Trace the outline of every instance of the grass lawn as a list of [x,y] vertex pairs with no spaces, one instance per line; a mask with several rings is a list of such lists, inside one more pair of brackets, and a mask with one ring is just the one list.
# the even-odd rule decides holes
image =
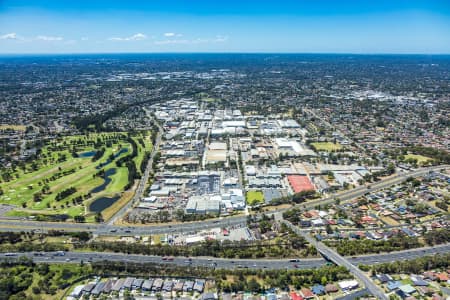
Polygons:
[[[141,135],[131,137],[133,138],[133,139],[136,143],[138,147],[138,153],[136,157],[134,159],[138,172],[140,172],[140,167],[145,155],[145,152],[150,152],[152,148],[152,146],[150,132],[148,132]],[[141,141],[145,144],[143,146],[140,141]]]
[[404,160],[413,159],[417,160],[417,163],[420,164],[428,162],[433,160],[433,159],[422,155],[412,154],[408,154],[404,156]]
[[316,150],[317,151],[323,151],[332,152],[340,150],[343,148],[341,144],[337,143],[327,142],[316,142],[311,144]]
[[[0,203],[11,204],[17,206],[15,210],[8,212],[8,216],[17,216],[24,217],[39,214],[43,215],[66,214],[70,217],[87,214],[85,206],[94,199],[103,196],[122,194],[128,182],[128,170],[125,166],[117,167],[115,163],[116,160],[131,154],[131,144],[127,141],[125,133],[118,132],[71,136],[60,138],[55,141],[49,141],[41,150],[36,159],[14,170],[8,170],[9,179],[5,179],[4,173],[0,186],[3,192],[0,198]],[[144,155],[144,150],[149,152],[152,147],[148,132],[132,136],[138,146],[138,155],[134,158],[138,171]],[[102,169],[106,171],[115,168],[116,173],[110,176],[111,182],[102,190],[95,193],[90,192],[95,188],[102,185],[104,180],[101,176],[93,176]],[[93,151],[97,151],[101,148],[106,149],[101,158],[92,163],[92,157],[73,156],[74,151],[79,154]],[[57,202],[56,196],[67,189],[71,186],[77,190]],[[108,163],[113,154],[118,154],[121,148],[129,149],[121,153]],[[40,200],[34,199],[37,194],[42,195]],[[76,203],[74,199],[82,197],[81,202]],[[48,191],[44,191],[44,186],[48,186]],[[128,194],[127,199],[131,198]]]
[[246,198],[247,204],[251,205],[255,205],[264,203],[264,196],[262,192],[260,191],[248,191],[246,195]]
[[20,131],[24,131],[26,130],[26,126],[22,125],[13,125],[5,124],[1,124],[0,126],[0,130],[9,130]]

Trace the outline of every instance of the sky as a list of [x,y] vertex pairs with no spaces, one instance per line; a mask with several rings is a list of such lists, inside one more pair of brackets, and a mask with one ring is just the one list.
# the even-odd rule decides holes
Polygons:
[[351,53],[372,54],[376,53],[407,54],[450,54],[450,0],[291,0],[211,0],[207,1],[193,0],[120,0],[0,0],[0,54],[97,53],[208,52],[323,53]]

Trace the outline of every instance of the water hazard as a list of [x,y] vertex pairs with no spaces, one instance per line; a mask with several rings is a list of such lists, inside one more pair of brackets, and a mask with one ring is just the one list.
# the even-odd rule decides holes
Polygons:
[[90,211],[95,212],[95,213],[100,212],[107,208],[113,204],[118,200],[120,199],[120,196],[116,196],[112,197],[101,197],[95,200],[90,204],[89,209]]

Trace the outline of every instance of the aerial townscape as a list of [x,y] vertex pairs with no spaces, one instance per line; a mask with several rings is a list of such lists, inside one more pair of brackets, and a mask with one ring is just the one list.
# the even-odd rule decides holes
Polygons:
[[[87,37],[72,40],[56,36],[31,37],[32,25],[21,34],[0,31],[0,112],[0,299],[52,299],[203,300],[450,299],[450,56],[412,49],[404,52],[386,48],[378,54],[350,54],[358,49],[327,51],[319,54],[284,51],[257,51],[242,44],[241,51],[218,51],[228,43],[227,36],[217,35],[215,39],[191,40],[180,33],[167,32],[159,36],[140,33],[127,37],[114,37],[96,42]],[[37,7],[56,20],[62,15],[79,20],[69,11],[82,9],[51,1],[41,7],[23,0],[18,7],[7,1],[0,8],[0,23],[9,28]],[[86,14],[101,14],[94,2],[86,4]],[[111,51],[76,47],[88,42],[96,47],[112,46]],[[154,2],[140,7],[148,13],[160,9]],[[175,53],[168,48],[139,48],[139,43],[151,43],[155,47],[177,47]],[[431,9],[428,4],[415,0],[408,6]],[[115,3],[110,18],[128,6]],[[261,49],[273,39],[269,33],[267,42],[254,38]],[[279,9],[264,2],[261,9]],[[247,8],[232,1],[247,16]],[[217,18],[232,18],[227,10]],[[175,8],[166,9],[182,19]],[[225,9],[209,4],[208,10]],[[302,3],[305,9],[321,9]],[[254,7],[256,15],[267,15]],[[450,25],[450,13],[443,18]]]

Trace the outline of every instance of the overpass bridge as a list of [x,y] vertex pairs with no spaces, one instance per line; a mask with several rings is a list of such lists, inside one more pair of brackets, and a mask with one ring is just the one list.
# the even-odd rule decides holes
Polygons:
[[332,249],[322,243],[317,241],[313,238],[307,233],[301,230],[288,221],[284,220],[283,222],[288,226],[296,233],[304,237],[311,245],[315,246],[317,250],[325,259],[334,263],[337,265],[346,267],[349,271],[352,274],[363,283],[365,287],[369,290],[371,294],[377,298],[377,299],[388,300],[388,298],[385,294],[383,290],[379,287],[363,272],[356,266],[352,264],[349,260],[337,253]]

